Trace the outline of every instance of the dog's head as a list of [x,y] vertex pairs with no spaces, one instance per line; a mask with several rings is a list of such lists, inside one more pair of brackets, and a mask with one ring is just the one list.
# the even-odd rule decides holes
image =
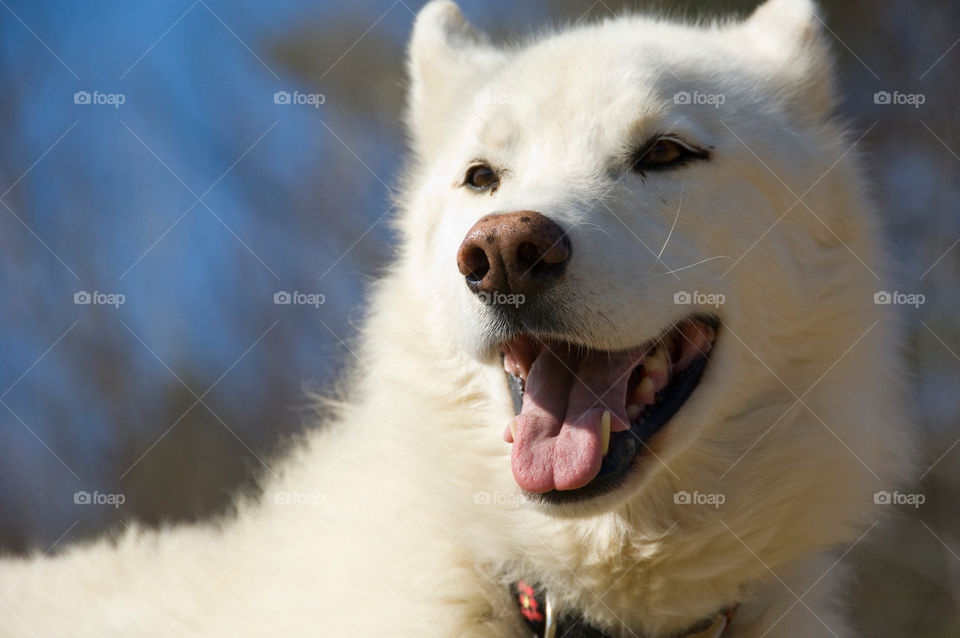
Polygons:
[[[877,259],[874,227],[865,210],[851,153],[853,144],[830,120],[833,94],[830,56],[815,6],[806,0],[770,0],[746,20],[698,27],[633,16],[571,29],[512,47],[497,47],[468,24],[452,1],[432,1],[418,16],[411,46],[409,127],[418,167],[401,224],[407,263],[434,306],[424,309],[480,363],[503,370],[489,390],[498,406],[513,403],[515,419],[504,413],[497,424],[512,449],[512,476],[531,499],[551,507],[573,501],[616,504],[637,493],[646,476],[671,469],[678,457],[709,451],[714,477],[733,467],[775,420],[774,412],[810,392],[803,405],[833,388],[852,363],[879,365],[874,345],[837,359],[868,332],[879,311],[871,303]],[[838,444],[821,428],[796,453]],[[851,401],[869,401],[877,386],[867,385]]]

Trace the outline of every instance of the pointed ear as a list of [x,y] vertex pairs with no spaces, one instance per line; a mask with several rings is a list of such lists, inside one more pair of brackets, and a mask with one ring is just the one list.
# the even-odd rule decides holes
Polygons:
[[802,113],[816,117],[827,117],[835,104],[833,61],[826,33],[826,27],[820,16],[819,6],[812,0],[766,0],[742,25],[746,42],[761,68],[769,73],[787,97]]
[[444,133],[460,106],[466,108],[479,88],[502,58],[502,54],[490,44],[488,38],[467,23],[456,4],[449,0],[432,0],[417,15],[409,47],[408,66],[410,85],[408,97],[407,120],[415,151],[420,154],[428,153],[445,137]]

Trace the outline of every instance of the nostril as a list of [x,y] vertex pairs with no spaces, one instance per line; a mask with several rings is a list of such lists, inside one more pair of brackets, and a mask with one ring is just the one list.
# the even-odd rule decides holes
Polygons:
[[461,255],[460,265],[460,270],[467,280],[468,283],[475,285],[479,284],[490,270],[490,264],[485,252],[478,246],[473,246],[467,248]]
[[517,249],[517,257],[518,265],[525,270],[533,269],[538,263],[543,255],[543,251],[537,246],[530,242],[522,242]]
[[516,252],[517,265],[526,272],[537,273],[546,272],[557,266],[562,266],[569,255],[569,240],[563,236],[557,238],[549,237],[541,241],[532,242],[526,241],[519,243]]

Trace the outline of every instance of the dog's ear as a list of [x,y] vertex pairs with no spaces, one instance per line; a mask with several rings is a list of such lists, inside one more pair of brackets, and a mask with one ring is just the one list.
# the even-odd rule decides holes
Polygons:
[[757,66],[768,72],[770,78],[793,104],[803,113],[816,117],[826,117],[835,105],[833,61],[824,23],[815,0],[766,0],[740,27],[744,32],[746,45],[752,53],[751,58]]
[[417,15],[409,47],[408,66],[410,85],[408,96],[407,120],[415,151],[422,155],[430,152],[444,137],[456,114],[458,106],[468,107],[472,97],[496,66],[503,55],[489,43],[489,39],[466,21],[456,4],[449,0],[432,0]]

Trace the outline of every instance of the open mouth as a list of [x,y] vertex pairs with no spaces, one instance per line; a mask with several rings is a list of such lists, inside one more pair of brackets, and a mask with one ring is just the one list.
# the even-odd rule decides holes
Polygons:
[[522,489],[544,501],[559,503],[595,497],[621,485],[641,447],[667,424],[689,398],[700,381],[715,343],[719,323],[712,317],[698,315],[679,322],[642,346],[618,352],[590,350],[560,341],[539,339],[524,334],[502,344],[503,361],[516,415],[503,435],[506,441],[513,444],[511,461],[514,478]]

